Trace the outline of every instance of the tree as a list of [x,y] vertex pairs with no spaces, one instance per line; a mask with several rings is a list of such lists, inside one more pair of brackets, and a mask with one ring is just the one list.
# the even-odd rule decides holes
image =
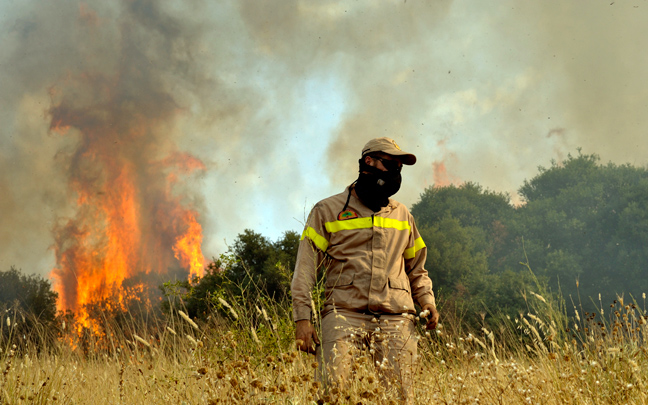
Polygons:
[[509,228],[514,221],[515,209],[509,204],[509,195],[488,191],[474,183],[466,183],[460,186],[433,187],[426,189],[412,209],[422,236],[427,246],[428,255],[426,265],[438,295],[445,305],[462,309],[458,311],[470,315],[465,321],[473,324],[482,319],[480,314],[513,314],[525,308],[522,292],[531,280],[519,265],[514,267],[515,271],[505,266],[507,257],[515,245]]
[[252,284],[270,297],[279,300],[285,299],[290,294],[290,284],[295,265],[296,255],[299,243],[299,234],[293,231],[288,231],[277,241],[273,243],[263,236],[248,229],[239,234],[229,253],[237,259],[227,270],[229,278],[247,289]]
[[56,305],[58,296],[56,292],[52,291],[50,282],[37,275],[26,276],[13,266],[7,271],[0,271],[0,309],[4,309],[1,313],[8,319],[6,328],[0,328],[2,332],[0,337],[6,344],[10,341],[22,349],[29,343],[40,349],[53,343],[55,339],[55,334],[51,332],[56,323],[57,311]]
[[[203,276],[192,281],[181,281],[164,284],[161,288],[170,301],[178,295],[190,316],[204,318],[212,311],[216,297],[225,297],[244,300],[253,297],[264,300],[269,299],[279,302],[286,301],[290,296],[290,286],[300,237],[296,232],[288,231],[275,242],[247,228],[243,233],[239,234],[228,252],[208,265]],[[162,308],[168,311],[170,304],[168,300]]]
[[461,227],[471,228],[473,235],[472,242],[477,250],[485,253],[490,268],[499,271],[498,261],[509,248],[510,240],[509,226],[515,212],[514,208],[510,203],[510,198],[508,194],[484,190],[479,184],[468,182],[458,186],[451,185],[446,187],[429,187],[421,195],[421,200],[414,204],[411,211],[420,228],[440,223],[444,218],[457,218]]
[[56,292],[52,291],[50,282],[37,275],[26,276],[13,266],[9,270],[4,272],[0,271],[0,304],[6,307],[10,307],[14,306],[33,315],[38,319],[44,322],[52,322],[56,319],[57,310],[56,306],[58,295]]
[[532,267],[546,277],[554,291],[561,289],[566,296],[582,296],[587,304],[600,293],[604,301],[611,301],[619,294],[639,295],[648,289],[648,170],[629,165],[601,164],[598,155],[584,155],[579,152],[578,156],[569,155],[567,159],[559,163],[553,162],[549,169],[541,168],[539,175],[524,183],[519,192],[527,203],[518,210],[517,235],[524,236]]

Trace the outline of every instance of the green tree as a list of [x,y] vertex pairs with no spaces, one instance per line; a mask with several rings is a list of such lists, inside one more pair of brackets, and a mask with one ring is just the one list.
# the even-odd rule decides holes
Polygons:
[[0,271],[0,304],[6,307],[14,306],[33,315],[43,322],[53,322],[57,314],[56,302],[57,304],[58,294],[51,289],[51,283],[40,276],[34,275],[27,276],[23,274],[12,265],[9,271]]
[[412,213],[415,217],[428,251],[426,266],[440,299],[450,306],[467,315],[469,323],[479,322],[486,313],[493,315],[505,314],[512,315],[524,308],[523,291],[531,280],[518,263],[524,257],[522,249],[518,253],[518,261],[512,270],[504,265],[515,244],[510,228],[514,221],[515,211],[507,194],[491,192],[474,183],[466,183],[460,186],[434,187],[426,189],[421,198],[412,208]]
[[276,300],[282,300],[289,296],[290,290],[290,284],[295,265],[296,255],[299,243],[299,234],[293,231],[288,231],[277,241],[273,243],[259,233],[246,229],[243,233],[239,234],[229,252],[236,260],[227,270],[229,279],[247,289],[252,284],[270,297]]
[[515,213],[514,207],[510,203],[510,195],[503,193],[499,193],[483,189],[479,184],[468,182],[458,186],[451,185],[446,187],[429,187],[421,195],[420,201],[414,204],[411,211],[420,228],[440,223],[443,218],[457,218],[461,227],[471,228],[473,236],[471,240],[475,249],[485,254],[490,268],[494,271],[499,271],[501,258],[510,251],[511,237],[509,227]]
[[[247,228],[243,233],[239,234],[227,253],[208,265],[203,276],[190,281],[167,282],[161,288],[167,297],[163,309],[168,311],[170,305],[184,306],[190,316],[204,318],[210,314],[213,309],[218,297],[237,299],[256,297],[262,300],[273,300],[277,302],[285,302],[290,296],[290,286],[300,237],[296,232],[290,231],[286,232],[275,242]],[[174,302],[179,298],[183,303]]]
[[34,275],[28,276],[23,274],[13,266],[7,271],[0,271],[0,312],[8,321],[3,320],[0,336],[3,345],[15,344],[22,349],[31,343],[40,350],[54,342],[55,334],[52,330],[56,328],[57,312],[56,304],[58,296],[56,292],[52,291],[50,282],[40,276]]
[[605,301],[612,301],[617,294],[631,294],[637,296],[648,290],[648,173],[645,168],[639,168],[629,165],[601,164],[598,155],[584,155],[579,152],[578,156],[570,156],[561,163],[553,162],[551,168],[540,168],[540,173],[522,186],[519,193],[527,203],[518,209],[516,234],[524,237],[531,266],[548,279],[550,287],[556,292],[559,287],[566,296],[582,296],[588,304],[591,298],[597,301],[599,292]]

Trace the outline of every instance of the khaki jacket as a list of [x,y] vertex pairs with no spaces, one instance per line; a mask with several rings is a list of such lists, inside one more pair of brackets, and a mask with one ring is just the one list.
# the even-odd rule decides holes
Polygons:
[[292,284],[293,314],[295,321],[311,319],[311,292],[316,282],[318,271],[325,271],[325,299],[322,317],[337,307],[360,312],[383,313],[415,313],[413,298],[421,306],[435,303],[431,281],[424,267],[426,256],[426,247],[416,228],[413,218],[405,206],[390,198],[387,206],[375,213],[351,194],[347,210],[341,213],[350,194],[348,189],[344,192],[320,201],[311,211],[300,242]]

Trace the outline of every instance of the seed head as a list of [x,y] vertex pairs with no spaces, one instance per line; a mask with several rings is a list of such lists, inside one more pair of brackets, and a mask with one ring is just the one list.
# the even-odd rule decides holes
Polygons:
[[182,311],[178,311],[179,315],[188,323],[194,328],[194,329],[199,330],[199,328],[197,324],[192,320],[191,319],[186,313]]
[[144,345],[149,348],[151,347],[149,343],[145,340],[139,336],[135,334],[133,335],[135,339]]
[[188,340],[192,342],[195,346],[198,346],[198,344],[196,340],[191,336],[187,334],[186,336]]
[[258,337],[254,328],[255,327],[252,327],[250,328],[252,337],[255,343],[258,343],[256,344],[261,345],[261,342]]
[[223,298],[219,297],[218,296],[218,301],[225,307],[229,309],[230,313],[231,313],[235,320],[238,320],[238,315],[231,305],[225,300]]

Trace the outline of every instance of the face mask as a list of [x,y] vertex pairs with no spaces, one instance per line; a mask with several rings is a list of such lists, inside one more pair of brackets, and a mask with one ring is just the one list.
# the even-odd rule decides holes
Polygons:
[[360,173],[355,188],[357,194],[364,204],[375,212],[388,204],[388,198],[396,193],[400,188],[402,178],[399,170],[395,170],[383,171],[372,166],[367,165],[364,161],[364,159],[360,159]]

